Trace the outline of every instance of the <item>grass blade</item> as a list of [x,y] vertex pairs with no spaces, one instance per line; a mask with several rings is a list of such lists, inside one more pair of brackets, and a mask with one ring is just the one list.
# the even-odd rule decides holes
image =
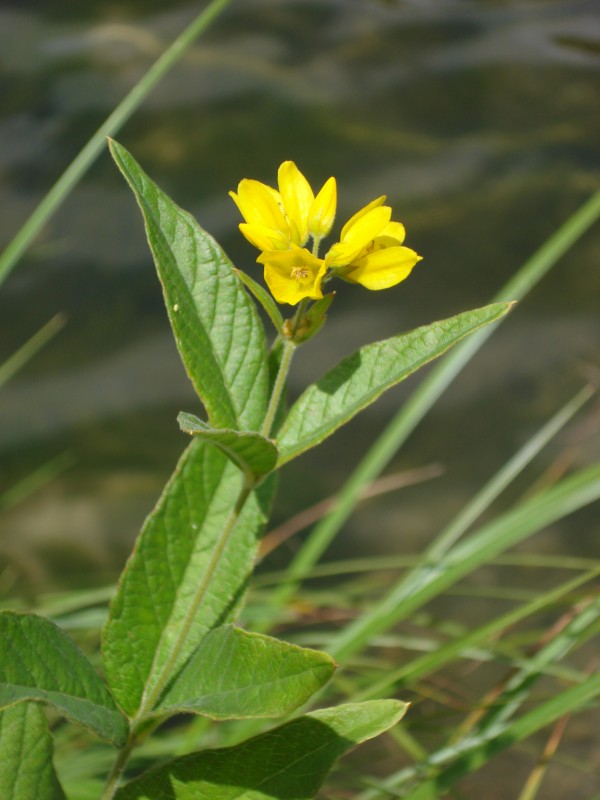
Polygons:
[[438,670],[458,657],[470,648],[478,646],[521,621],[559,602],[565,595],[569,595],[584,584],[600,575],[600,567],[573,579],[489,622],[466,635],[441,646],[433,652],[425,654],[394,671],[386,674],[382,679],[357,696],[356,700],[374,699],[394,686],[399,684],[404,687],[413,685],[424,677]]
[[172,43],[117,106],[79,153],[19,230],[0,257],[0,285],[5,280],[35,237],[66,198],[105,146],[105,138],[115,134],[131,116],[155,86],[174,65],[195,40],[225,8],[232,0],[213,0]]
[[66,321],[63,315],[58,314],[53,317],[10,357],[4,363],[0,365],[0,388],[4,385],[30,361],[37,353],[44,346],[64,327]]
[[332,643],[329,651],[336,659],[343,660],[356,651],[374,635],[408,616],[425,603],[475,569],[547,525],[600,498],[600,462],[566,478],[543,494],[505,513],[476,531],[437,563],[423,566],[409,583],[402,581],[388,593],[382,602],[368,613],[346,627]]
[[[272,597],[272,608],[276,609],[286,604],[296,590],[299,576],[308,572],[315,565],[352,512],[364,487],[377,477],[437,400],[492,333],[499,322],[478,332],[459,345],[435,367],[385,429],[350,476],[338,495],[338,501],[333,511],[316,526],[288,568],[288,579]],[[536,252],[498,293],[492,301],[520,300],[535,286],[561,257],[600,217],[600,190],[587,200]]]

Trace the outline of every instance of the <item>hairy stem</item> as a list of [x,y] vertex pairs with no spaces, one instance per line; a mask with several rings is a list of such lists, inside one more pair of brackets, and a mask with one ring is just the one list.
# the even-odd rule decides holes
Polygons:
[[216,569],[245,503],[253,488],[253,484],[245,481],[235,504],[232,508],[222,530],[213,552],[195,592],[187,611],[183,624],[175,640],[169,657],[150,690],[145,693],[137,717],[142,717],[152,709],[158,700],[167,682],[172,676],[172,670],[178,659],[200,606],[206,595]]
[[173,667],[175,666],[200,606],[205,597],[215,571],[246,501],[255,486],[246,479],[235,504],[232,508],[223,527],[209,562],[192,599],[182,626],[175,640],[169,657],[151,687],[145,693],[137,714],[131,723],[131,733],[127,742],[118,755],[110,774],[101,800],[112,800],[117,789],[131,752],[138,742],[141,727],[148,721],[146,716],[154,707],[172,674]]
[[100,800],[112,800],[117,790],[127,762],[132,750],[135,746],[137,738],[135,734],[132,730],[127,742],[119,753],[110,773]]
[[296,346],[291,340],[285,338],[283,341],[283,347],[281,361],[263,424],[260,433],[264,436],[268,437],[271,433],[278,407],[284,390],[292,359]]

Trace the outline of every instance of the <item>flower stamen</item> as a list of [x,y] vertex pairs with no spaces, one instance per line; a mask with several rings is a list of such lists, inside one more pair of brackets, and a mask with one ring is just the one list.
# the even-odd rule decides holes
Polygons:
[[291,277],[297,280],[298,283],[309,278],[311,274],[309,269],[305,267],[294,267],[291,271]]

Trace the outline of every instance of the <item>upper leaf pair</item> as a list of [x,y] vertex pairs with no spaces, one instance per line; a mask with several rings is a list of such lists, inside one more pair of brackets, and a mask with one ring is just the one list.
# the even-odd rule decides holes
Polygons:
[[[135,194],[143,214],[149,241],[165,296],[166,305],[183,363],[206,409],[210,426],[188,414],[179,419],[184,430],[221,448],[248,476],[260,477],[322,441],[387,390],[475,330],[504,316],[511,304],[501,303],[466,313],[364,347],[341,362],[313,386],[309,387],[292,407],[274,442],[258,434],[264,421],[270,393],[267,352],[264,331],[253,304],[242,286],[250,283],[254,296],[262,297],[251,280],[240,281],[239,274],[214,239],[197,225],[193,218],[173,203],[145,174],[131,155],[119,143],[111,142],[113,156]],[[347,238],[370,215],[381,212],[381,203],[370,205],[345,234]],[[269,314],[283,331],[281,315],[268,305]]]

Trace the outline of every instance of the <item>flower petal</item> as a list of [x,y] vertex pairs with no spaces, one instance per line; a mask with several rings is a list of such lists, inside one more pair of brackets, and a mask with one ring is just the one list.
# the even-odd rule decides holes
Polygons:
[[308,220],[308,229],[311,236],[315,239],[320,239],[325,237],[329,234],[335,218],[337,201],[337,189],[335,177],[330,177],[323,186],[315,198],[310,209]]
[[287,249],[289,246],[289,237],[277,230],[260,225],[244,223],[240,223],[239,229],[248,241],[255,247],[260,250],[274,250]]
[[340,239],[344,240],[349,229],[354,226],[359,219],[373,209],[383,205],[386,199],[386,195],[384,195],[372,201],[357,212],[350,218],[342,229]]
[[381,232],[377,238],[381,237],[385,237],[386,239],[395,240],[395,244],[400,245],[404,242],[405,236],[405,229],[402,223],[395,221],[390,221]]
[[329,267],[339,268],[350,264],[359,257],[388,224],[391,216],[391,208],[387,206],[372,207],[367,213],[354,216],[355,221],[351,227],[348,223],[344,228],[346,232],[341,241],[333,245],[328,252],[326,258]]
[[247,223],[265,226],[278,230],[285,234],[289,234],[289,226],[282,210],[282,203],[280,194],[274,189],[258,181],[250,179],[244,179],[239,183],[237,194],[233,192],[229,193]]
[[356,261],[349,270],[340,275],[343,279],[354,283],[358,283],[371,290],[380,290],[390,288],[407,278],[415,265],[422,258],[414,251],[406,247],[398,246],[377,250]]
[[319,299],[323,297],[321,289],[321,281],[326,272],[326,268],[324,260],[314,257],[307,249],[292,245],[291,250],[263,252],[256,260],[264,265],[264,274],[265,280],[273,296],[277,302],[295,305],[304,298]]
[[307,180],[293,161],[284,161],[278,169],[278,184],[285,211],[292,226],[297,232],[298,240],[295,244],[304,245],[308,237],[308,215],[314,200],[314,194]]

